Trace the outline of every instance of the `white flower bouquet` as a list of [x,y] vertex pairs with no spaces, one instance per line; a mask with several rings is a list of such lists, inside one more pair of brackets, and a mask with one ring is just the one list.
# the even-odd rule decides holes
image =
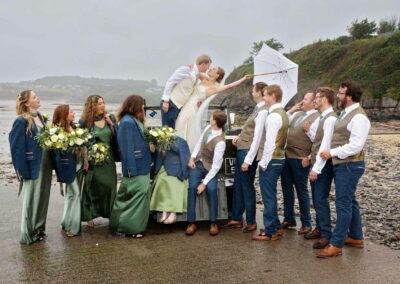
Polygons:
[[164,126],[160,128],[153,128],[149,130],[146,129],[145,133],[145,137],[147,141],[151,144],[154,144],[160,151],[164,151],[169,150],[172,144],[177,143],[177,141],[176,130],[167,126]]
[[83,147],[88,146],[89,146],[90,142],[90,140],[93,136],[89,131],[87,128],[81,128],[78,123],[75,128],[70,132],[68,134],[68,138],[69,150],[70,150],[76,153],[81,152],[82,152]]
[[39,144],[43,149],[56,150],[67,151],[69,146],[69,133],[64,130],[61,126],[57,125],[51,125],[50,127],[46,127],[42,129],[40,133],[36,138],[37,139]]
[[95,166],[99,166],[104,164],[110,157],[109,152],[109,146],[103,143],[95,143],[90,146],[88,150],[88,159],[91,165]]

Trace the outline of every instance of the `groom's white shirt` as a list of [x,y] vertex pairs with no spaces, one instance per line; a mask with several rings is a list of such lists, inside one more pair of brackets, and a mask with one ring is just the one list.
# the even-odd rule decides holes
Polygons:
[[[171,99],[176,104],[178,108],[181,108],[185,102],[184,100],[189,98],[193,90],[195,84],[199,76],[199,70],[196,64],[191,68],[188,66],[182,66],[175,71],[171,77],[167,80],[161,100],[165,101],[169,101]],[[181,88],[175,88],[178,84],[182,85]],[[189,94],[179,94],[183,92],[185,93],[190,92]]]

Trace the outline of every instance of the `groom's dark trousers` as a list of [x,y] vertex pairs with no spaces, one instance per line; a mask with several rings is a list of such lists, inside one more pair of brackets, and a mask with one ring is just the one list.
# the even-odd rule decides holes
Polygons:
[[161,112],[162,126],[164,126],[166,125],[170,127],[175,129],[175,123],[177,118],[180,111],[174,103],[170,100],[169,103],[169,108],[168,112],[164,112],[162,109],[162,106],[163,102],[161,102],[160,106]]

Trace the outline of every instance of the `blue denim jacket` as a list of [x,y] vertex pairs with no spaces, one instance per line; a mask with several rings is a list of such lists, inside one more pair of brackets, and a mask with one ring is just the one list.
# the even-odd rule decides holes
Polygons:
[[[12,162],[16,171],[17,175],[20,180],[34,180],[38,178],[39,174],[42,156],[42,151],[35,138],[40,133],[34,121],[30,131],[27,132],[28,121],[20,115],[14,122],[11,130],[9,134],[9,139]],[[43,124],[44,123],[40,115],[39,116]]]
[[77,158],[75,157],[77,156],[72,153],[64,151],[64,152],[58,150],[54,151],[53,150],[53,155],[52,155],[58,182],[67,183],[72,183],[74,180],[76,176]]
[[176,177],[182,181],[188,178],[189,169],[188,164],[190,157],[190,151],[188,145],[186,141],[180,137],[178,137],[178,143],[172,145],[170,150],[166,151],[163,157],[158,154],[155,161],[156,167],[156,172],[160,171],[161,165],[163,165],[168,175]]
[[122,167],[122,172],[124,177],[130,177],[140,175],[146,175],[150,173],[151,163],[151,158],[150,149],[148,143],[145,138],[143,133],[139,126],[135,120],[131,115],[124,115],[120,122],[117,137],[121,157]]

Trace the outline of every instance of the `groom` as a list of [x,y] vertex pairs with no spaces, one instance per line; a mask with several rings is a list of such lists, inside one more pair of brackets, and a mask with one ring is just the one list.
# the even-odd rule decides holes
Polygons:
[[161,111],[162,125],[167,125],[170,127],[175,128],[175,122],[182,107],[188,100],[193,91],[200,74],[207,71],[212,61],[208,55],[200,55],[196,60],[196,65],[188,65],[182,66],[176,70],[166,83],[161,102]]

